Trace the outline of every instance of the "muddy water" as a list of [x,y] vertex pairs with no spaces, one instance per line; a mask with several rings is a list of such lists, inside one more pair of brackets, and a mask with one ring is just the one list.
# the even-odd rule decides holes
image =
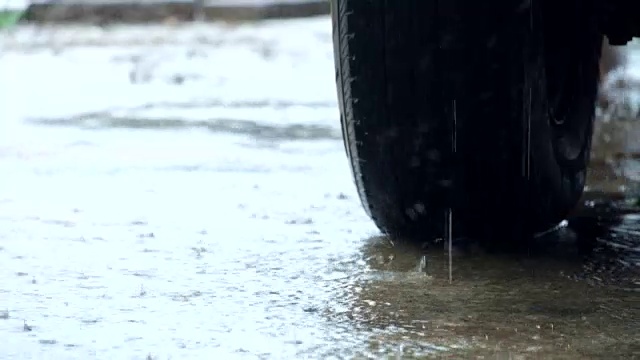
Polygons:
[[[0,135],[0,255],[0,359],[80,359],[325,358],[436,357],[469,358],[640,358],[640,219],[630,202],[612,207],[605,201],[588,202],[566,229],[538,240],[547,246],[533,247],[529,254],[499,254],[460,243],[453,255],[453,283],[449,285],[447,258],[440,246],[412,245],[380,236],[361,208],[352,183],[337,124],[328,19],[268,23],[256,26],[201,26],[94,29],[23,29],[3,39],[4,52],[0,60],[2,78],[14,87],[2,100],[3,118]],[[153,44],[140,44],[141,35],[153,33]]]

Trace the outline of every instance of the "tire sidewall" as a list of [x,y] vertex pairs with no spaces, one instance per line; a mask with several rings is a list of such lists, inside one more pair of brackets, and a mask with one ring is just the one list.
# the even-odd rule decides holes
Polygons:
[[[553,220],[546,224],[539,224],[535,230],[539,231],[554,225],[555,219],[563,218],[575,207],[582,195],[586,179],[586,173],[590,156],[598,81],[598,62],[603,36],[589,26],[590,8],[586,5],[581,9],[576,9],[582,16],[576,17],[580,25],[584,27],[582,38],[567,42],[567,46],[572,46],[572,50],[581,55],[577,60],[583,62],[574,66],[587,70],[581,80],[586,88],[582,89],[580,94],[570,94],[578,99],[572,104],[569,116],[574,116],[579,124],[574,131],[585,131],[579,135],[582,140],[576,158],[567,158],[560,148],[561,137],[553,124],[551,104],[548,89],[549,82],[555,80],[546,73],[546,64],[558,54],[545,52],[545,32],[538,29],[544,25],[546,9],[541,6],[542,0],[532,0],[531,12],[533,25],[528,35],[532,51],[528,59],[528,67],[529,71],[525,71],[525,83],[524,102],[529,112],[531,140],[531,180],[538,183],[532,187],[531,196],[535,199],[548,199],[549,203],[532,207],[533,217]],[[551,194],[544,194],[547,190]]]

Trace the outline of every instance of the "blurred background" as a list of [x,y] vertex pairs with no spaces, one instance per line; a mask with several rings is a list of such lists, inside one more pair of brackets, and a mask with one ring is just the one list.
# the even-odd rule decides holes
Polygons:
[[273,0],[131,1],[123,0],[0,0],[0,338],[0,358],[127,358],[140,359],[197,358],[360,358],[451,355],[514,358],[561,356],[565,358],[630,358],[638,354],[639,221],[637,215],[640,173],[640,47],[637,42],[620,49],[603,44],[602,81],[587,197],[614,202],[631,215],[616,217],[603,228],[594,221],[585,234],[599,246],[595,256],[584,258],[571,250],[540,258],[517,259],[485,254],[454,253],[454,287],[448,284],[446,256],[435,251],[400,246],[380,236],[360,206],[342,144],[335,88],[328,0]]

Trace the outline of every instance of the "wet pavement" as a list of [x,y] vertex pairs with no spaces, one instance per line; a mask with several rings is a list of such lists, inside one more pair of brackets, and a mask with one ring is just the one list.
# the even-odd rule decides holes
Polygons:
[[[0,359],[48,359],[359,358],[501,358],[640,359],[640,222],[632,194],[615,204],[599,195],[589,200],[564,229],[544,237],[526,254],[506,254],[475,247],[456,248],[453,254],[453,283],[449,284],[447,256],[440,245],[414,245],[380,236],[360,206],[340,138],[334,86],[329,19],[318,18],[244,26],[233,25],[119,28],[24,28],[3,38],[0,70],[4,84],[12,84],[11,92],[0,98],[3,119],[0,128],[0,248]],[[626,152],[608,147],[610,154]]]

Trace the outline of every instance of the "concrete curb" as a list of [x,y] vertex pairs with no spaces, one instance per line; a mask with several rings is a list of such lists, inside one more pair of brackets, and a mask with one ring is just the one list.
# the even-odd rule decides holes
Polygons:
[[[24,16],[23,21],[34,23],[86,23],[99,25],[117,23],[139,23],[173,21],[179,22],[193,20],[196,16],[197,8],[193,3],[177,2],[134,4],[123,3],[101,4],[32,4]],[[234,21],[244,21],[307,17],[329,14],[329,2],[325,0],[319,1],[316,0],[302,3],[289,3],[273,4],[262,6],[205,6],[200,12],[202,20],[211,21],[219,20]]]

